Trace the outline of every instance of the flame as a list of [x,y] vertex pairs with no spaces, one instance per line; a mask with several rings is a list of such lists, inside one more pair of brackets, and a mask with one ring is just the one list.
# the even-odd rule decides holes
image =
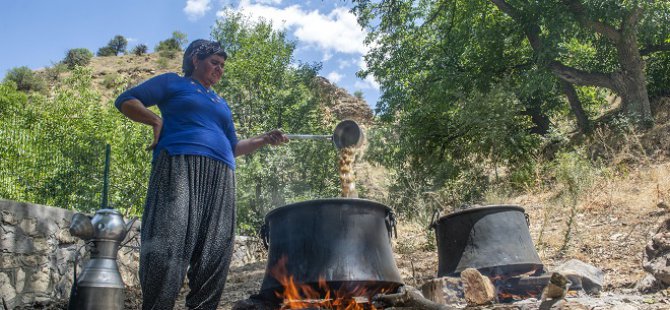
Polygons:
[[[301,309],[314,308],[344,310],[377,310],[370,301],[372,293],[362,286],[358,286],[352,289],[342,287],[335,291],[329,287],[324,277],[320,276],[318,282],[318,289],[315,289],[312,285],[306,284],[295,283],[293,276],[288,273],[286,266],[287,259],[284,255],[270,271],[270,273],[283,287],[283,292],[275,292],[276,296],[284,301],[280,309]],[[383,293],[388,290],[382,290]]]

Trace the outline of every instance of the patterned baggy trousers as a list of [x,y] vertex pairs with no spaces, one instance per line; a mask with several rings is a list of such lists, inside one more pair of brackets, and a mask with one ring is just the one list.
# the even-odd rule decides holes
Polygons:
[[173,308],[187,274],[190,291],[186,297],[186,306],[190,309],[216,309],[224,287],[232,254],[234,242],[235,210],[235,180],[234,171],[224,163],[204,156],[183,155],[171,156],[163,151],[154,163],[152,169],[145,208],[142,219],[140,261],[139,274],[143,297],[143,309],[173,309]]

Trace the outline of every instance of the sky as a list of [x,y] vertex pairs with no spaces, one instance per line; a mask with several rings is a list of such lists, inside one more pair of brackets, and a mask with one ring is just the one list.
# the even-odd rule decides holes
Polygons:
[[349,12],[352,3],[347,0],[123,0],[96,1],[92,0],[0,0],[0,37],[5,42],[0,50],[0,77],[4,77],[8,70],[22,66],[37,69],[51,66],[64,58],[67,51],[72,48],[86,48],[95,53],[116,35],[123,35],[128,41],[128,50],[139,44],[147,45],[151,53],[158,42],[171,37],[174,31],[185,33],[189,41],[201,38],[210,38],[211,29],[217,19],[223,17],[223,10],[239,11],[255,20],[261,18],[272,22],[274,29],[285,31],[290,39],[297,43],[293,61],[307,63],[320,62],[323,66],[319,74],[352,94],[356,91],[362,91],[366,101],[373,109],[380,95],[378,83],[372,78],[360,79],[354,74],[365,66],[362,56],[369,48],[363,43],[366,33],[357,23],[354,15]]

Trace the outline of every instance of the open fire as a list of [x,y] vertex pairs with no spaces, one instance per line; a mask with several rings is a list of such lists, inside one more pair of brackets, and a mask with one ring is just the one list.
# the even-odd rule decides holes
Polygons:
[[318,283],[313,284],[305,283],[296,283],[293,276],[289,274],[286,267],[287,257],[282,257],[274,267],[270,270],[270,274],[281,284],[282,289],[275,292],[276,297],[282,301],[281,309],[325,309],[348,310],[372,310],[376,309],[371,301],[374,295],[391,291],[393,289],[379,289],[371,290],[363,284],[345,285],[347,284],[334,285],[331,287],[324,277],[320,275]]

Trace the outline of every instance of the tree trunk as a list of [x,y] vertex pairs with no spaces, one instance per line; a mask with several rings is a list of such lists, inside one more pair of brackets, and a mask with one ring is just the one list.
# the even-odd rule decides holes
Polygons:
[[632,29],[623,32],[620,41],[616,44],[618,55],[618,59],[621,65],[621,71],[613,74],[613,82],[615,87],[615,91],[622,97],[623,108],[626,113],[637,118],[645,125],[650,125],[653,120],[648,93],[646,85],[646,77],[644,71],[644,63],[641,57],[635,33]]
[[564,93],[568,99],[570,106],[571,110],[577,119],[577,123],[581,133],[586,133],[590,132],[591,128],[590,120],[588,118],[578,97],[576,90],[572,84],[561,79],[559,79],[562,88]]
[[527,98],[523,99],[525,107],[523,114],[531,117],[531,120],[534,125],[530,130],[531,133],[538,134],[543,136],[547,134],[549,130],[550,124],[550,120],[548,116],[542,110],[541,106],[542,102],[534,98]]

